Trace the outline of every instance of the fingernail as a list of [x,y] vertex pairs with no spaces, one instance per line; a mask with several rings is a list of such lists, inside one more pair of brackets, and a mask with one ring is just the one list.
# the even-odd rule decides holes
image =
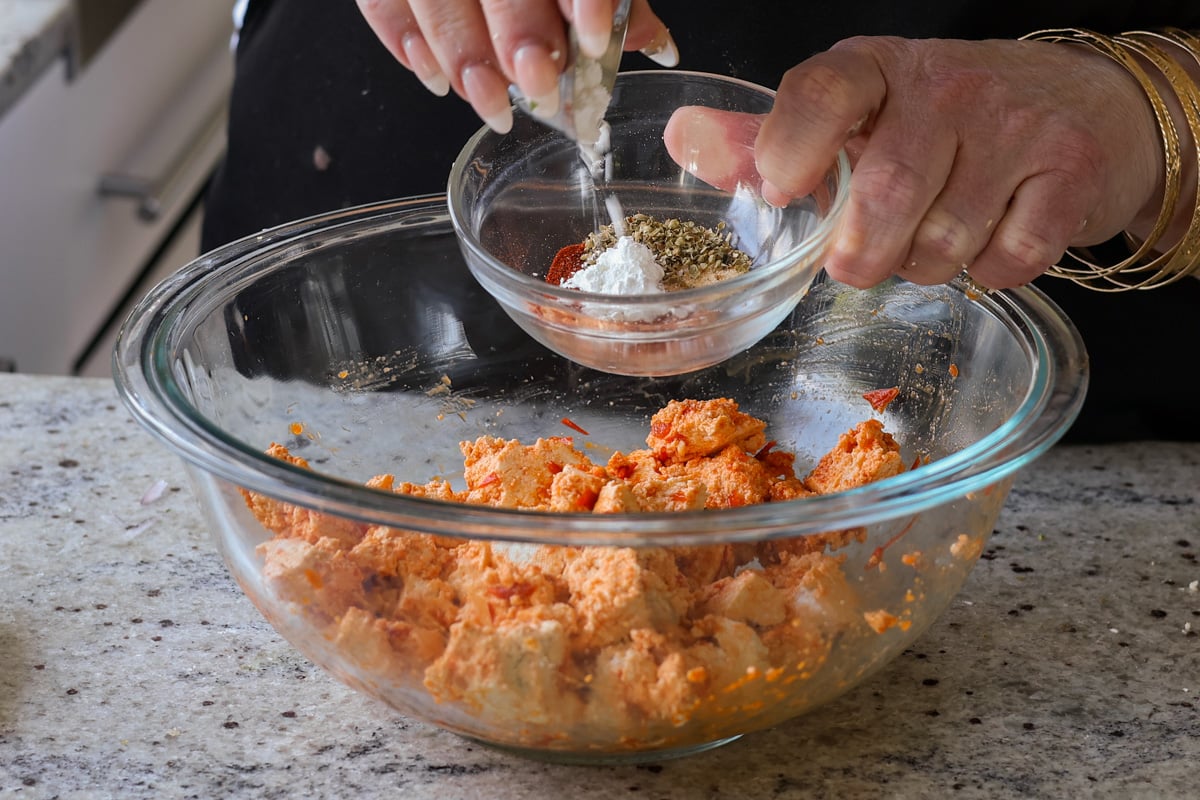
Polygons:
[[450,90],[450,81],[441,71],[436,60],[426,42],[421,36],[410,34],[404,38],[402,45],[406,56],[413,68],[413,72],[427,89],[436,96],[446,96]]
[[449,79],[443,74],[439,72],[432,75],[424,76],[418,74],[417,76],[425,87],[429,91],[436,96],[443,97],[448,96],[450,89]]
[[573,22],[580,49],[584,54],[593,58],[600,58],[607,49],[612,35],[613,19],[611,13],[605,14],[600,7],[605,4],[575,0]]
[[580,50],[586,55],[593,58],[601,58],[607,50],[611,37],[611,28],[601,32],[597,31],[593,32],[577,29],[577,34]]
[[558,113],[560,104],[560,96],[557,88],[551,92],[537,96],[529,96],[529,110],[536,116],[542,119],[548,119],[553,117]]
[[764,180],[761,187],[761,193],[764,200],[770,205],[777,208],[781,208],[785,207],[790,203],[791,197],[768,181]]
[[514,53],[513,60],[518,85],[529,100],[531,110],[538,116],[546,118],[553,116],[557,112],[559,105],[559,69],[553,54],[539,44],[529,44],[521,47]]
[[513,122],[512,110],[507,92],[507,85],[499,75],[489,66],[482,64],[471,64],[462,70],[462,85],[468,101],[487,126],[497,133],[506,134],[511,130]]
[[667,29],[663,28],[653,41],[639,52],[661,66],[671,68],[677,66],[679,62],[679,54],[677,45]]

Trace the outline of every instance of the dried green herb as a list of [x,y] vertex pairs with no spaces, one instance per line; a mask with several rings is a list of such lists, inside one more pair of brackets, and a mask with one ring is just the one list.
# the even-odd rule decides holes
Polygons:
[[[691,221],[684,221],[674,218],[661,221],[646,214],[639,213],[625,218],[625,234],[649,248],[664,271],[663,288],[668,291],[693,288],[718,282],[746,272],[751,266],[751,258],[732,244],[732,236],[722,221],[714,228],[708,228]],[[616,244],[618,238],[613,225],[607,225],[584,240],[583,264],[593,264],[600,253]]]

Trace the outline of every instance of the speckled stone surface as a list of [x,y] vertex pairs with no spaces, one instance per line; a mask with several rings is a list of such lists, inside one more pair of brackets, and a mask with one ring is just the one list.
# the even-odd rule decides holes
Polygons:
[[983,559],[953,606],[914,646],[863,686],[809,716],[692,758],[640,766],[566,767],[519,759],[399,716],[328,678],[275,634],[233,583],[209,540],[178,460],[132,422],[107,381],[0,374],[0,797],[171,798],[175,797],[636,798],[1007,798],[1032,797],[1195,798],[1200,790],[1200,562],[1200,447],[1184,444],[1054,448],[1019,478]]
[[19,98],[56,59],[64,55],[64,50],[74,41],[76,20],[72,0],[0,0],[0,116],[16,102]]

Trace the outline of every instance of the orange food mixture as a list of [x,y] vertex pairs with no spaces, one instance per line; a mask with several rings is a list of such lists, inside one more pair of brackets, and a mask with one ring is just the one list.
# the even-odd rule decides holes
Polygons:
[[[835,636],[868,622],[856,605],[834,550],[862,538],[860,529],[783,540],[674,547],[577,547],[550,545],[510,547],[361,524],[286,504],[246,491],[247,505],[275,537],[259,547],[267,584],[335,644],[357,670],[397,687],[422,686],[434,700],[457,704],[519,745],[541,745],[586,736],[634,748],[661,746],[688,723],[720,729],[720,719],[751,716],[788,697],[787,684],[808,677],[823,661]],[[724,508],[795,499],[857,486],[904,471],[898,445],[875,419],[852,428],[803,478],[794,474],[794,456],[768,445],[764,422],[740,411],[735,401],[720,399],[673,401],[653,416],[646,449],[614,454],[605,465],[594,464],[565,437],[548,437],[529,444],[486,436],[462,444],[466,488],[458,490],[442,479],[414,485],[382,474],[367,483],[376,489],[442,500],[532,510],[610,513]],[[272,444],[269,453],[307,469],[307,462]]]

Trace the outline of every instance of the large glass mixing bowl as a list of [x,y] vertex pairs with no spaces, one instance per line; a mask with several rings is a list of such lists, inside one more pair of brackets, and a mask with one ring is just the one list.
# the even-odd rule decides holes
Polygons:
[[[927,288],[896,281],[862,292],[818,277],[807,297],[758,344],[715,367],[671,378],[626,378],[583,368],[535,343],[469,276],[442,198],[417,198],[331,213],[264,232],[208,253],[157,287],[132,311],[114,353],[118,387],[133,416],[184,461],[219,549],[246,595],[285,638],[329,673],[413,717],[519,753],[573,761],[657,759],[691,753],[799,715],[855,686],[907,647],[943,611],[977,561],[1017,472],[1061,436],[1080,408],[1086,384],[1086,356],[1075,330],[1055,306],[1033,287],[978,297],[957,284]],[[602,465],[608,453],[644,447],[651,415],[673,399],[727,397],[766,422],[775,448],[795,451],[800,474],[861,420],[877,417],[900,443],[907,472],[849,491],[723,510],[622,514],[554,513],[494,508],[402,495],[363,483],[384,472],[418,484],[439,476],[460,487],[464,477],[459,443],[484,435],[525,441],[565,435]],[[717,590],[734,584],[763,593],[749,605],[716,601]],[[894,386],[897,395],[883,411],[872,409],[863,394]],[[264,454],[272,442],[307,460],[309,469]],[[617,579],[584,565],[619,564]]]

